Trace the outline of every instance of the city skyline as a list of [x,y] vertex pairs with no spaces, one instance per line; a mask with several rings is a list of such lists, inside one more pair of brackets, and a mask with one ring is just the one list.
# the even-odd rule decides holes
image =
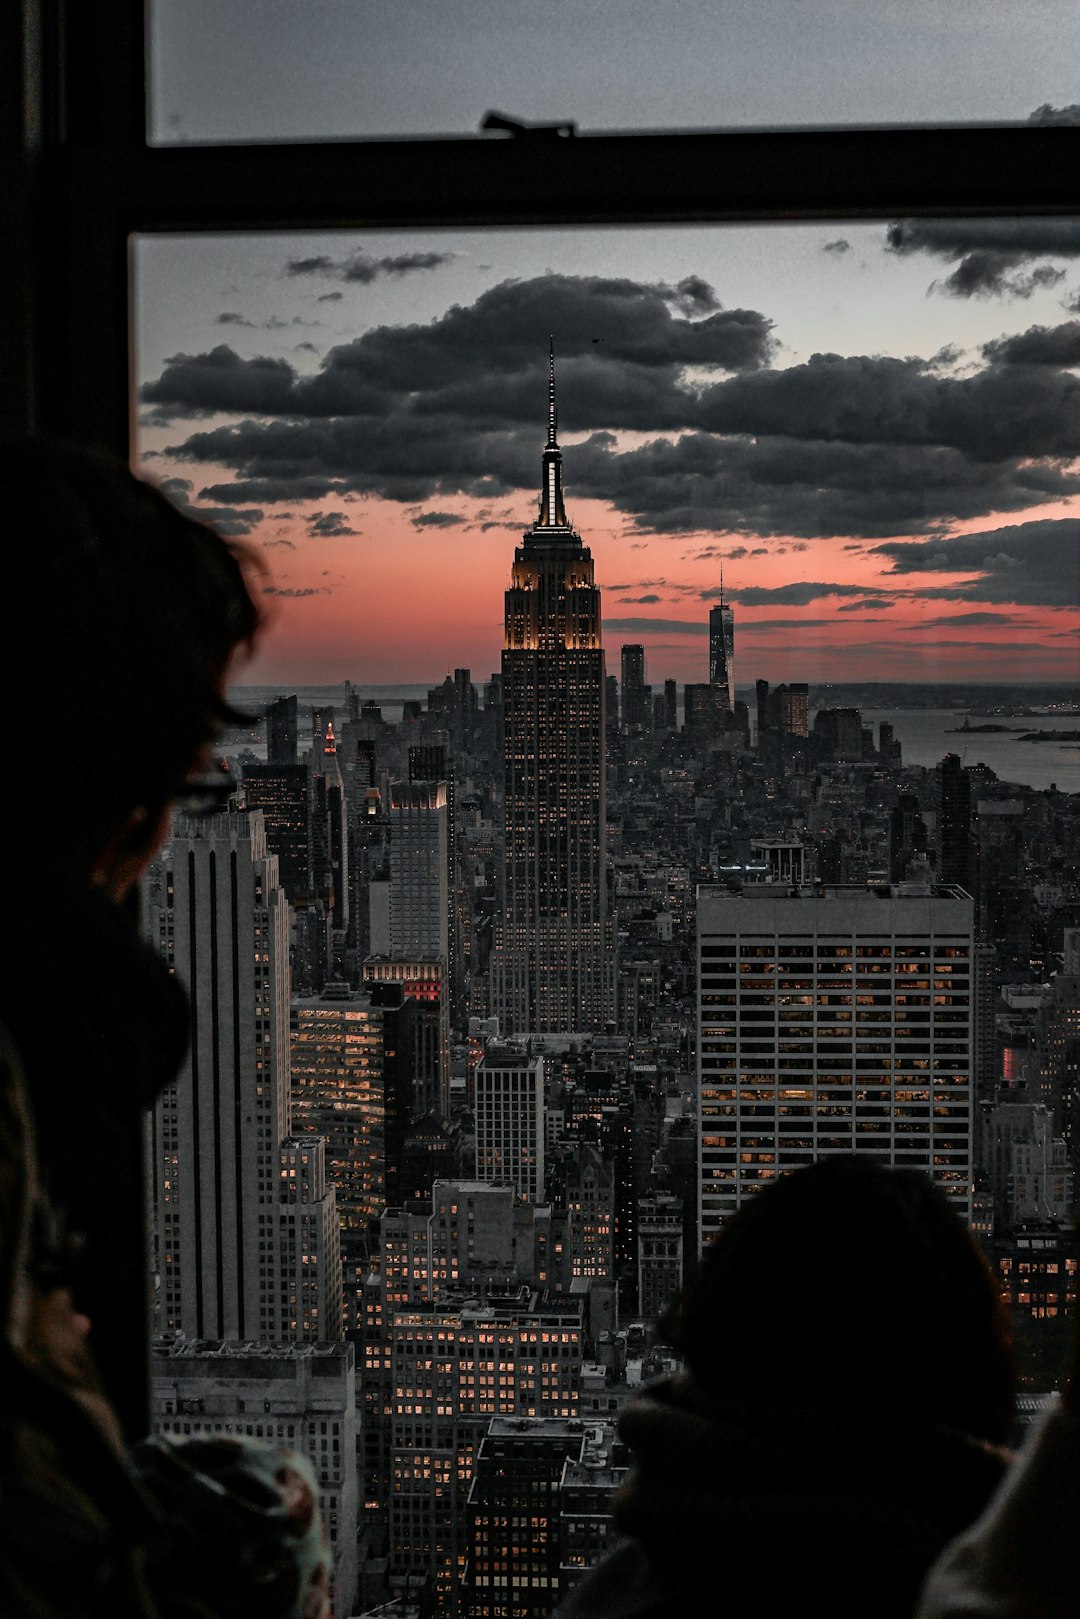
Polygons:
[[424,680],[455,666],[497,667],[500,583],[511,540],[528,522],[549,331],[559,356],[569,518],[589,536],[605,598],[607,646],[641,641],[656,677],[707,680],[708,621],[721,565],[740,628],[740,679],[1067,679],[1076,678],[1077,520],[1069,515],[1077,478],[1070,452],[1080,395],[1072,369],[1080,324],[1069,318],[1080,233],[1045,223],[968,225],[545,232],[542,271],[530,231],[143,240],[136,252],[142,468],[195,510],[264,550],[273,616],[245,682],[286,683]]

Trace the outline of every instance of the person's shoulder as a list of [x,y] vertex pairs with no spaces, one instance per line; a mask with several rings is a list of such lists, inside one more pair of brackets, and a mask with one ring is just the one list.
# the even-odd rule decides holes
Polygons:
[[644,1550],[636,1540],[622,1539],[613,1544],[559,1605],[553,1619],[663,1619],[673,1611],[672,1593],[667,1592]]

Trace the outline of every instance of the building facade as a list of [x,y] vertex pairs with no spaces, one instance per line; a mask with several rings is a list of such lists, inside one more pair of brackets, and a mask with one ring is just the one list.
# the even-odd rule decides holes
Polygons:
[[491,1184],[511,1186],[520,1199],[537,1205],[544,1199],[544,1057],[532,1056],[514,1048],[490,1044],[475,1072],[476,1179]]
[[699,889],[699,1228],[703,1245],[757,1187],[779,1174],[833,1153],[868,1152],[890,1164],[916,1166],[930,1175],[964,1216],[970,1219],[972,1171],[973,906],[970,897],[954,887],[911,884],[869,889],[843,887],[734,893],[706,886]]
[[734,686],[734,615],[731,606],[723,601],[723,581],[721,576],[720,599],[709,613],[709,683],[717,691],[720,710],[728,714],[733,713],[735,697]]
[[543,454],[543,480],[538,518],[517,549],[505,602],[505,632],[502,671],[504,734],[504,911],[498,923],[491,968],[491,1007],[506,1034],[545,1030],[602,1030],[614,1017],[614,969],[607,896],[605,756],[605,675],[601,636],[600,592],[595,583],[592,556],[567,519],[562,492],[562,452],[557,443],[553,357],[550,370],[548,438]]
[[268,852],[261,814],[234,812],[205,817],[176,814],[169,839],[148,878],[146,916],[149,935],[183,983],[192,1005],[190,1050],[174,1084],[163,1090],[153,1113],[152,1153],[158,1325],[201,1338],[337,1338],[341,1331],[341,1272],[335,1194],[326,1184],[323,1141],[292,1138],[289,1067],[288,904],[278,884],[277,858]]

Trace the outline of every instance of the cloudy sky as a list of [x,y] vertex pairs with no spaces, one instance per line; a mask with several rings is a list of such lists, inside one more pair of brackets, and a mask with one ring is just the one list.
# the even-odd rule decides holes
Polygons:
[[[271,683],[431,681],[463,663],[479,678],[498,666],[502,602],[515,542],[533,517],[544,431],[547,333],[555,333],[568,508],[596,560],[612,667],[620,641],[645,641],[652,680],[705,678],[707,614],[722,572],[737,624],[737,678],[1076,678],[1080,515],[1080,224],[1052,222],[892,222],[856,227],[426,233],[147,239],[136,245],[139,448],[145,470],[181,501],[264,551],[272,619],[250,679]],[[233,96],[250,118],[244,129],[212,127],[223,101],[192,69],[159,89],[158,131],[171,138],[267,133],[257,97]],[[310,89],[295,72],[290,134],[318,134]],[[1012,118],[1043,104],[1026,79],[1052,77],[1039,59],[999,114]],[[546,109],[519,100],[510,70],[487,101],[536,117]],[[327,4],[339,28],[381,8]],[[220,64],[234,47],[227,28],[201,59]],[[268,2],[285,38],[297,8]],[[918,49],[896,56],[899,79],[915,74]],[[453,127],[449,105],[435,105],[427,127]],[[808,9],[850,22],[853,8],[841,3]],[[982,8],[991,33],[1011,8]],[[832,117],[849,105],[834,83]],[[658,121],[646,96],[636,121]],[[366,108],[377,129],[385,100]],[[750,30],[750,9],[727,12]],[[576,104],[549,112],[585,119]]]

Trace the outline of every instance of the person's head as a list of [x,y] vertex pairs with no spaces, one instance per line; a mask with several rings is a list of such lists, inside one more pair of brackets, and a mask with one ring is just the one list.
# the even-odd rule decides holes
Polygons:
[[919,1170],[889,1169],[868,1156],[848,1155],[820,1161],[770,1182],[740,1207],[705,1253],[698,1275],[670,1312],[663,1329],[698,1384],[715,1398],[819,1408],[867,1408],[951,1427],[997,1444],[1005,1441],[1011,1426],[1015,1385],[1003,1310],[989,1268],[947,1198]]
[[330,1612],[331,1557],[318,1505],[318,1487],[310,1462],[290,1448],[239,1435],[180,1438],[162,1437],[141,1441],[131,1453],[135,1474],[160,1511],[162,1524],[147,1546],[147,1579],[163,1617],[209,1613],[226,1619],[328,1619]]
[[6,807],[9,850],[16,845],[20,860],[59,862],[76,875],[109,882],[109,868],[122,873],[150,854],[168,806],[200,763],[230,711],[223,698],[226,675],[236,648],[250,643],[259,618],[235,552],[212,531],[180,512],[161,493],[103,457],[54,442],[25,440],[0,443],[0,475],[11,512],[0,567],[0,674],[9,714],[25,733],[24,759],[32,773],[25,793]]

